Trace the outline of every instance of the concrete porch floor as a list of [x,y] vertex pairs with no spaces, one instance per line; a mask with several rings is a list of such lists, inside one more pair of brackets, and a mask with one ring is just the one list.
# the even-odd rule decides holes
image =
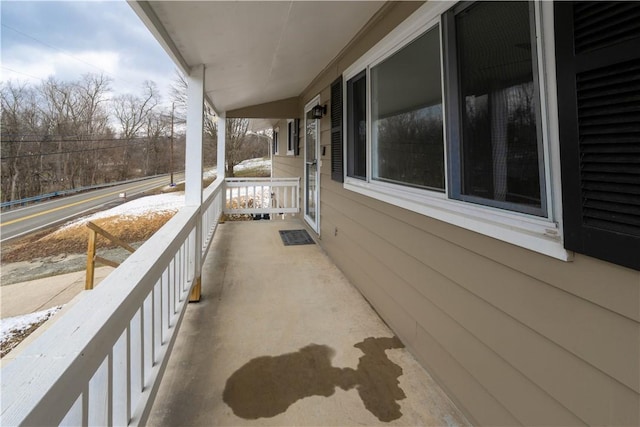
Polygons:
[[298,220],[275,221],[229,222],[220,225],[203,269],[201,301],[188,307],[148,422],[152,426],[306,425],[312,426],[383,425],[439,426],[470,425],[464,416],[428,374],[402,345],[355,288],[347,280],[318,245],[284,246],[277,230],[304,228]]

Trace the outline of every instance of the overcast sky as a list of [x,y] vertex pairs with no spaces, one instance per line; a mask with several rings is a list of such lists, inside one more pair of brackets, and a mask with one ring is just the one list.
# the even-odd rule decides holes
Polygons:
[[175,67],[173,63],[131,8],[124,0],[98,1],[11,1],[1,0],[1,81],[12,80],[37,84],[51,76],[61,80],[76,80],[85,73],[103,73],[112,79],[113,93],[141,93],[142,83],[146,80],[154,80],[160,89],[164,102],[168,100],[168,87],[174,75]]

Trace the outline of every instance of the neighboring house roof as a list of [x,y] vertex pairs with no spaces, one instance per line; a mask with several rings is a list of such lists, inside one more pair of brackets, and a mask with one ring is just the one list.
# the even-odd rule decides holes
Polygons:
[[380,1],[369,2],[335,1],[254,1],[249,2],[213,1],[202,2],[172,1],[131,1],[130,5],[183,71],[195,65],[204,64],[206,68],[205,79],[205,94],[217,112],[230,111],[299,96],[313,80],[342,50],[385,3]]

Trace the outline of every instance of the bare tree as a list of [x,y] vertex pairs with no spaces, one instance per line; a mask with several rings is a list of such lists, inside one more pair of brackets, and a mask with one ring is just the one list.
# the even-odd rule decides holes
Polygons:
[[1,118],[1,127],[2,133],[1,137],[2,145],[2,184],[3,200],[9,192],[9,200],[17,199],[19,190],[18,185],[21,174],[27,173],[21,167],[20,157],[23,152],[24,140],[24,136],[28,131],[25,118],[29,115],[27,106],[29,94],[29,90],[23,85],[16,85],[11,82],[3,84],[0,90],[1,109],[2,113]]
[[225,155],[226,161],[226,176],[231,177],[235,176],[234,173],[234,167],[247,157],[245,156],[244,149],[246,145],[247,138],[246,138],[249,127],[249,119],[230,118],[226,120],[226,151]]
[[[76,86],[81,101],[80,108],[80,119],[78,137],[84,141],[84,145],[93,144],[98,148],[99,143],[98,140],[107,133],[109,126],[109,116],[106,108],[107,98],[107,94],[110,89],[110,80],[103,75],[86,74],[82,78],[81,82]],[[89,152],[85,152],[84,162],[87,166],[84,171],[84,183],[95,184],[97,181],[97,174],[101,169],[99,152],[97,149]]]
[[121,139],[124,139],[124,146],[120,170],[120,179],[125,179],[129,176],[130,158],[130,147],[135,137],[139,135],[143,129],[147,124],[149,118],[159,101],[156,85],[153,82],[147,81],[144,84],[142,97],[129,94],[120,95],[113,99],[113,108],[114,114],[120,126],[120,133]]
[[174,113],[175,115],[174,119],[176,124],[182,124],[186,123],[187,99],[187,90],[188,84],[184,75],[176,68],[174,71],[174,78],[169,90],[171,99],[175,109]]
[[[215,166],[217,162],[217,118],[209,106],[205,105],[204,110],[203,161],[205,166]],[[178,125],[184,125],[186,122],[187,98],[187,92],[188,84],[185,77],[180,71],[176,69],[174,78],[170,90],[171,98],[175,107],[175,123]]]
[[146,129],[147,137],[147,141],[145,151],[144,168],[143,172],[145,175],[152,174],[156,174],[167,171],[169,168],[168,159],[171,155],[168,144],[171,132],[171,119],[170,115],[160,112],[152,112],[149,117]]

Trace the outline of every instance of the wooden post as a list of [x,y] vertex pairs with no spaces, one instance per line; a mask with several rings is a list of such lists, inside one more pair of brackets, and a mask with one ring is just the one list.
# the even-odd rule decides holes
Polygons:
[[201,297],[201,276],[199,276],[195,278],[195,283],[192,288],[189,299],[189,302],[199,302]]
[[97,234],[94,229],[90,229],[89,232],[86,273],[85,290],[89,290],[93,289],[94,281],[95,262],[96,246],[96,240]]
[[94,288],[95,264],[97,262],[116,268],[121,264],[96,255],[96,245],[97,235],[100,234],[120,246],[132,253],[135,252],[135,248],[104,230],[91,222],[87,222],[87,226],[89,229],[89,238],[87,258],[86,278],[85,285],[85,290],[91,290]]

